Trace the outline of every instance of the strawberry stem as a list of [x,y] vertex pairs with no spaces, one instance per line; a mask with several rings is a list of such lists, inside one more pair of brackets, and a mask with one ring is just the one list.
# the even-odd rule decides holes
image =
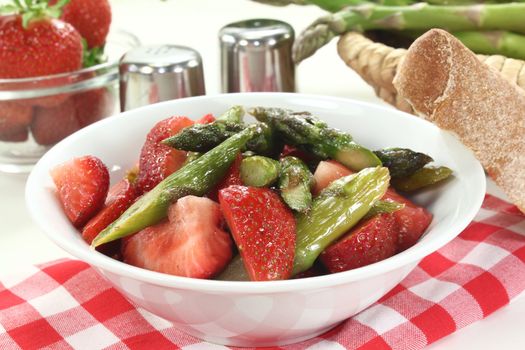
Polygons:
[[49,6],[49,0],[24,0],[23,2],[20,0],[12,0],[11,4],[4,5],[0,7],[0,13],[5,14],[18,14],[22,16],[22,24],[25,29],[31,21],[46,18],[59,18],[62,13],[62,8],[70,2],[70,0],[59,0],[56,4]]

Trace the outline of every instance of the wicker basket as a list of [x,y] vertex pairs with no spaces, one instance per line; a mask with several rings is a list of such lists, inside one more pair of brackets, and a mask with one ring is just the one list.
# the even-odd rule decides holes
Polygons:
[[[397,70],[397,68],[406,51],[405,49],[397,49],[371,40],[359,33],[354,32],[350,32],[341,37],[338,43],[338,51],[339,55],[347,65],[353,69],[369,84],[374,88],[377,96],[401,110],[411,113],[413,113],[411,106],[402,98],[398,94],[392,82]],[[494,68],[510,81],[525,89],[525,61],[507,58],[499,55],[488,56],[482,55],[477,55],[481,61]]]

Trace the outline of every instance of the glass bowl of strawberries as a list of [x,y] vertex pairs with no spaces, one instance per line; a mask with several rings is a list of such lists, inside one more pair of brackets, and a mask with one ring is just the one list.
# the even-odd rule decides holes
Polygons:
[[111,10],[107,0],[34,1],[22,2],[13,1],[1,6],[0,27],[0,171],[10,173],[27,173],[40,157],[52,146],[74,132],[94,122],[118,112],[118,59],[129,49],[139,45],[138,39],[130,33],[113,29],[110,34]]

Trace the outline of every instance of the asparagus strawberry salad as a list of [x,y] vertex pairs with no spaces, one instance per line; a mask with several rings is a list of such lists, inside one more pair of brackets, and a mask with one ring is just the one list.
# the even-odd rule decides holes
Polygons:
[[414,245],[429,226],[433,215],[397,192],[416,191],[443,181],[452,174],[449,168],[428,166],[433,161],[430,156],[409,149],[393,148],[371,151],[353,141],[350,134],[332,128],[308,112],[294,112],[286,109],[255,107],[248,111],[258,122],[249,125],[244,122],[244,108],[236,105],[218,117],[207,115],[195,122],[186,117],[175,116],[158,122],[149,132],[141,151],[138,166],[109,189],[109,169],[94,155],[76,158],[54,167],[51,172],[63,210],[73,225],[80,230],[84,240],[97,250],[131,265],[163,273],[194,278],[261,281],[289,279],[350,270],[385,259]]

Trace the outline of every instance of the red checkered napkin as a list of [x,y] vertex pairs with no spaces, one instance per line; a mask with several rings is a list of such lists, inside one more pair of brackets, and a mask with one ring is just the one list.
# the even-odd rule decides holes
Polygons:
[[[457,238],[437,252],[427,257],[396,287],[374,305],[325,334],[305,342],[285,347],[289,349],[331,349],[330,345],[337,349],[419,349],[455,331],[489,315],[506,304],[525,289],[525,218],[514,206],[488,194],[482,208],[473,223]],[[68,348],[109,349],[225,349],[227,348],[204,343],[173,328],[170,323],[134,306],[107,283],[87,264],[72,260],[61,260],[33,267],[26,267],[26,271],[0,281],[0,349]]]

